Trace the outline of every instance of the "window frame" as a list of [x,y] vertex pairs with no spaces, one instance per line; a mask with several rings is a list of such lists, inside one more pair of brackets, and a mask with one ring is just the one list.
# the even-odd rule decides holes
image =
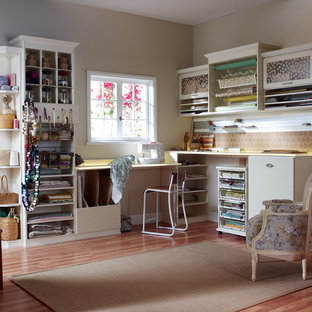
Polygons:
[[[119,143],[139,143],[153,141],[157,141],[157,81],[156,77],[151,76],[135,75],[116,73],[97,71],[91,70],[87,70],[87,142],[85,143],[92,145],[98,145],[110,143],[110,144]],[[138,138],[132,138],[120,137],[111,139],[106,137],[101,140],[92,140],[91,135],[91,86],[92,76],[98,76],[102,78],[108,77],[109,79],[119,81],[124,80],[124,82],[135,83],[139,81],[146,83],[151,83],[150,90],[152,94],[149,96],[147,104],[147,137],[142,139]],[[117,115],[121,107],[121,103],[117,103]]]

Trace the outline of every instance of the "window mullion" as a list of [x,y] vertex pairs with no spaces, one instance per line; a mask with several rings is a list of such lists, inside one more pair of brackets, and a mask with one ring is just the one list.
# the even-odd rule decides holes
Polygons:
[[121,121],[122,113],[122,82],[118,81],[117,84],[117,128],[118,138],[121,139],[123,138],[122,131],[122,119]]

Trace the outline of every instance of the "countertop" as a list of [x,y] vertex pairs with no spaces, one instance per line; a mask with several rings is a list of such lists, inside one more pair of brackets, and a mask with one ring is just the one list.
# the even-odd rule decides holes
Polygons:
[[[105,169],[109,169],[110,167],[109,163],[115,160],[116,159],[87,159],[80,165],[75,167],[76,170],[81,171],[90,170]],[[162,163],[148,164],[140,164],[136,163],[132,165],[132,168],[144,168],[163,167],[167,167],[180,165],[177,163],[172,160],[173,161],[167,161]]]
[[[312,152],[302,153],[283,153],[261,152],[244,152],[246,151],[238,152],[228,152],[224,151],[220,152],[212,151],[171,151],[165,153],[194,154],[212,156],[220,156],[237,157],[246,158],[249,156],[269,156],[292,157],[312,157]],[[75,167],[76,171],[94,170],[105,169],[109,169],[110,167],[109,163],[116,159],[86,159],[83,164]],[[169,157],[166,157],[166,161],[162,163],[148,164],[140,164],[136,163],[131,166],[134,168],[150,168],[177,166],[181,164],[175,162],[174,160]]]
[[293,157],[312,156],[312,152],[303,152],[293,153],[295,152],[289,153],[284,153],[276,152],[278,153],[270,152],[249,152],[247,151],[235,152],[219,151],[221,152],[209,151],[175,151],[175,153],[184,154],[197,154],[202,155],[231,156],[239,156],[243,157],[254,156],[289,156]]

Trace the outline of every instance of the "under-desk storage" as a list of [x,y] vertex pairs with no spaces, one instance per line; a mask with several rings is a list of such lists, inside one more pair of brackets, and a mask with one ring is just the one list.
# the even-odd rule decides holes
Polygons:
[[77,234],[81,234],[97,232],[120,230],[120,203],[115,205],[110,205],[89,207],[81,208],[77,209]]
[[77,176],[77,218],[76,233],[79,235],[84,234],[88,234],[92,236],[118,234],[120,231],[121,213],[120,204],[114,204],[109,197],[111,197],[112,183],[109,176],[110,170],[108,169],[104,169],[102,170],[92,170],[78,171]]

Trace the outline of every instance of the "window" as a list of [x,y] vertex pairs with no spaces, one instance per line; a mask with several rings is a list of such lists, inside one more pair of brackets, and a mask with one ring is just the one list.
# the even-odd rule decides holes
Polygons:
[[88,71],[87,73],[88,83],[88,143],[98,143],[110,141],[156,141],[156,103],[155,99],[156,93],[156,78],[152,77],[146,77]]

